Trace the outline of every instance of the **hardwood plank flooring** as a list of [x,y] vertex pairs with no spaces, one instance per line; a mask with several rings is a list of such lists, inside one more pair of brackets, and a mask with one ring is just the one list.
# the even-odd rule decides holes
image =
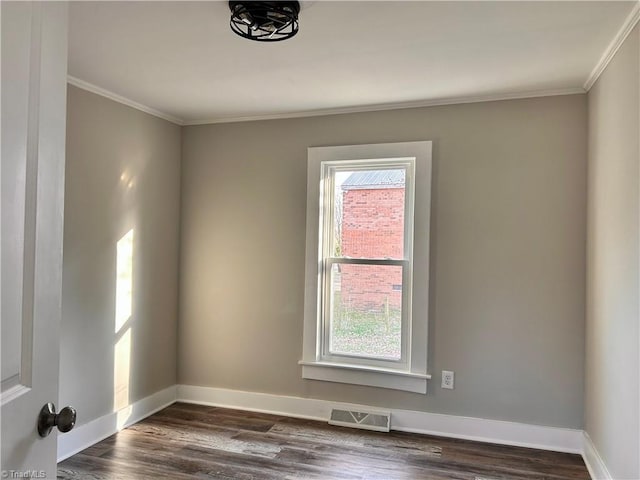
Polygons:
[[194,479],[281,480],[511,480],[586,480],[590,478],[581,456],[576,455],[398,432],[382,433],[331,426],[325,423],[257,413],[180,403],[174,404],[58,464],[58,479]]

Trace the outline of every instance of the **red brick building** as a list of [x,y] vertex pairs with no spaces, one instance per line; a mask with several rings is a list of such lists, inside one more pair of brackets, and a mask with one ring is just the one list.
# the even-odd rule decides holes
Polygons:
[[[342,184],[342,215],[341,248],[343,256],[358,258],[388,258],[399,259],[403,257],[405,174],[404,170],[378,170],[352,173]],[[372,311],[382,311],[386,308],[399,308],[401,304],[402,272],[401,267],[387,266],[342,265],[341,278],[342,301],[344,306]]]

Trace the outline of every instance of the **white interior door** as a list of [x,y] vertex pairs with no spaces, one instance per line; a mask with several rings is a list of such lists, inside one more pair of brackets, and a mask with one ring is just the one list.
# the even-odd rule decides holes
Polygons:
[[56,478],[57,431],[45,438],[40,437],[37,430],[38,415],[43,405],[58,399],[59,335],[61,296],[66,105],[67,39],[67,4],[60,2],[2,2],[0,6],[1,20],[1,335],[1,460],[2,478]]

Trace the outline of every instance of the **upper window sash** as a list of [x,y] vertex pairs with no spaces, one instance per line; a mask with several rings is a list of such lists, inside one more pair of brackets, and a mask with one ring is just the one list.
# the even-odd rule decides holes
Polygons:
[[[411,261],[413,253],[413,227],[415,180],[415,157],[398,157],[400,158],[378,159],[343,160],[321,161],[321,184],[320,188],[321,196],[319,204],[320,210],[320,232],[319,259],[333,257],[335,215],[335,174],[339,172],[365,170],[390,170],[405,169],[405,176],[403,249],[402,259]],[[342,256],[339,258],[359,258]]]

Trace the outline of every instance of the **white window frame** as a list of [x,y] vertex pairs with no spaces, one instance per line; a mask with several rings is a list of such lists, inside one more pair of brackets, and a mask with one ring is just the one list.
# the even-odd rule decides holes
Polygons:
[[[428,378],[427,367],[429,276],[429,256],[432,143],[428,141],[329,147],[312,147],[308,148],[305,309],[302,369],[302,378],[396,389],[426,394]],[[389,168],[394,165],[406,167],[404,259],[387,261],[390,265],[403,264],[403,300],[402,355],[399,361],[330,354],[326,348],[328,328],[323,327],[323,312],[327,307],[327,299],[322,297],[329,285],[322,285],[324,270],[330,271],[331,263],[349,263],[349,260],[327,261],[330,227],[333,221],[330,205],[323,205],[322,200],[333,191],[332,172],[339,168],[376,167]],[[373,260],[372,264],[382,264],[380,260]],[[367,263],[360,259],[353,263]]]
[[[405,209],[404,218],[413,220],[414,204],[414,185],[415,157],[406,158],[326,161],[321,162],[321,172],[322,186],[320,196],[319,225],[322,225],[322,232],[319,239],[319,264],[322,286],[319,293],[321,306],[318,313],[321,333],[318,359],[322,362],[343,364],[347,363],[405,371],[408,369],[410,354],[409,342],[411,327],[411,309],[410,305],[412,280],[413,237],[413,221],[404,222],[403,241],[403,258],[398,259],[333,257],[330,253],[333,249],[335,194],[335,173],[346,170],[351,171],[377,169],[405,169]],[[330,308],[331,268],[335,264],[372,265],[401,267],[403,271],[402,279],[401,358],[397,360],[333,353],[329,352],[330,334],[329,316]]]

